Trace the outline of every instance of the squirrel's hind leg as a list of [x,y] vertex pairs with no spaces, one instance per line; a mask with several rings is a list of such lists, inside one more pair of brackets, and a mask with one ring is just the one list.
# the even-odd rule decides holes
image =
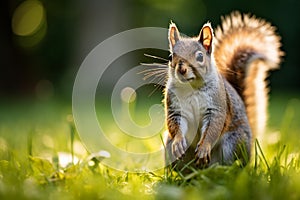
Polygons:
[[246,134],[242,135],[239,131],[236,132],[228,132],[224,134],[219,144],[219,147],[215,147],[218,149],[220,158],[218,158],[220,164],[231,165],[234,161],[239,159],[245,166],[248,162],[249,162],[251,149],[249,141],[251,141],[247,138],[246,138],[248,134]]

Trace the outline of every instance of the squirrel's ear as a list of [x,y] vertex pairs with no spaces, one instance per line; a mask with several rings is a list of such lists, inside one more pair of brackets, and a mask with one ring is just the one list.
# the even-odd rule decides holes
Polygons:
[[178,41],[180,40],[180,34],[176,26],[172,21],[169,27],[169,31],[168,36],[170,49],[171,51],[177,42]]
[[201,43],[208,53],[211,53],[212,49],[213,32],[213,31],[211,27],[210,23],[206,23],[202,28],[199,35],[199,42]]

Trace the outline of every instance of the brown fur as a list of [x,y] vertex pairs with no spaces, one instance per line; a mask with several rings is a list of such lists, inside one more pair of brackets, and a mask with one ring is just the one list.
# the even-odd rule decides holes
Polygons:
[[222,24],[215,31],[214,56],[216,65],[221,73],[236,90],[245,102],[248,117],[254,137],[262,137],[267,118],[267,94],[268,90],[266,86],[265,80],[269,70],[278,68],[281,58],[284,54],[280,49],[281,43],[280,38],[275,32],[275,28],[270,23],[249,14],[241,14],[237,11],[226,17],[222,17]]

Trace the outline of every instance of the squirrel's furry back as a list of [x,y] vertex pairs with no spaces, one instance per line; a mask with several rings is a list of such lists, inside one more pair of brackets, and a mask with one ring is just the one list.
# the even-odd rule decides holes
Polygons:
[[269,70],[278,68],[283,53],[280,49],[281,45],[280,38],[275,32],[275,28],[269,23],[264,20],[255,17],[248,14],[243,15],[238,12],[234,12],[227,16],[222,18],[222,24],[215,30],[214,53],[215,62],[220,72],[230,83],[234,87],[245,103],[247,114],[254,137],[258,137],[264,132],[264,128],[266,124],[267,95],[268,91],[265,79]]

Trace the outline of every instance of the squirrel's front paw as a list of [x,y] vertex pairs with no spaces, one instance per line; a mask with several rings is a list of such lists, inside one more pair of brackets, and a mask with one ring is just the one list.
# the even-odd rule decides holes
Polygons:
[[195,162],[197,166],[203,167],[207,167],[211,159],[211,145],[209,144],[204,144],[199,142],[195,151]]
[[187,144],[186,140],[184,136],[180,134],[176,134],[173,140],[172,147],[172,153],[175,157],[175,158],[179,159],[184,156],[185,152],[185,151],[187,148]]

